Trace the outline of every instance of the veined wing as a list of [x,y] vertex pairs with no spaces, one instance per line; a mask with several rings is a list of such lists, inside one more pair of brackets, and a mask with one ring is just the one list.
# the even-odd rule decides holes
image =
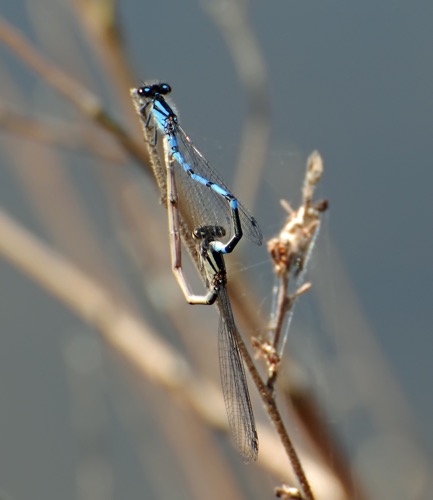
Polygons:
[[[183,195],[190,211],[192,211],[195,227],[202,225],[221,225],[227,229],[231,227],[231,211],[228,200],[205,184],[192,180],[183,167],[179,165],[179,170],[176,174],[178,181],[177,185],[178,189]],[[180,154],[194,172],[210,183],[214,184],[229,194],[235,196],[201,153],[192,143],[187,135],[180,126],[176,124],[175,133]],[[263,239],[261,231],[256,220],[238,200],[238,205],[242,229],[245,236],[251,241],[260,245]],[[227,230],[229,236],[233,231]]]
[[256,461],[258,453],[258,438],[242,359],[237,340],[238,333],[226,289],[222,287],[219,294],[217,302],[220,312],[219,335],[218,339],[219,349],[219,357],[221,380],[224,398],[229,424],[233,438],[241,456],[247,462]]

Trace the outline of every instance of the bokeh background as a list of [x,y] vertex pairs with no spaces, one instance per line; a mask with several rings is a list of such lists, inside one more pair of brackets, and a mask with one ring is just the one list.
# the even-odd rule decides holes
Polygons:
[[[267,239],[278,233],[285,218],[279,199],[298,205],[307,156],[317,148],[326,165],[318,196],[330,200],[308,275],[314,289],[298,303],[287,346],[288,354],[296,363],[357,485],[351,498],[429,499],[433,450],[431,259],[433,245],[430,201],[432,188],[431,148],[433,100],[431,2],[294,2],[287,0],[241,2],[124,0],[115,5],[115,20],[121,35],[118,45],[104,37],[102,13],[112,2],[54,0],[20,1],[2,3],[0,14],[49,59],[101,99],[104,109],[140,143],[140,132],[127,89],[151,78],[170,82],[183,127],[255,214]],[[87,322],[3,255],[0,261],[0,499],[272,498],[273,487],[283,479],[260,464],[243,467],[224,434],[211,430],[173,393],[147,378],[102,339],[93,322]],[[0,65],[1,132],[0,205],[4,212],[79,268],[122,304],[126,304],[191,362],[197,375],[219,383],[216,351],[217,311],[187,307],[171,274],[165,213],[151,175],[106,132],[38,75],[5,44],[1,24]],[[230,258],[231,279],[249,282],[242,295],[267,318],[272,298],[273,274],[265,247],[254,248],[244,241],[237,255]],[[250,387],[259,423],[269,425],[254,388]],[[257,134],[255,153],[248,155],[248,134]],[[305,446],[303,429],[293,424],[293,437]],[[333,463],[332,453],[323,462]]]

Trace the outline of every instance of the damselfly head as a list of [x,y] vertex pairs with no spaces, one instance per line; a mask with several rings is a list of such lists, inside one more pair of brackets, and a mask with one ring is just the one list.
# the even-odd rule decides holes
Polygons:
[[169,84],[165,83],[156,83],[154,84],[147,84],[137,89],[137,93],[140,97],[149,98],[153,98],[158,95],[166,95],[171,92],[171,88]]
[[193,231],[193,238],[198,240],[202,240],[213,241],[217,238],[225,237],[226,233],[224,227],[220,226],[215,226],[209,225],[207,226],[196,227]]

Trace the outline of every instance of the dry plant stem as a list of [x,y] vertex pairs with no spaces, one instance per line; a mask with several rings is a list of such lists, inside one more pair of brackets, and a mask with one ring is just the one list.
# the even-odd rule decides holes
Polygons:
[[2,18],[0,16],[0,38],[15,54],[44,80],[61,94],[70,100],[82,113],[115,137],[130,155],[138,161],[141,166],[148,165],[148,157],[140,144],[133,140],[120,124],[115,121],[104,109],[96,95],[91,92],[38,52],[26,38]]
[[238,334],[238,344],[245,362],[250,372],[254,382],[258,389],[261,397],[279,435],[293,468],[294,473],[298,480],[306,500],[314,500],[314,497],[300,460],[286,429],[280,414],[273,391],[269,390],[261,378],[241,337]]
[[[278,347],[283,325],[286,315],[292,308],[296,297],[308,289],[311,284],[304,284],[292,297],[288,296],[289,281],[293,271],[296,267],[296,261],[300,261],[301,269],[305,270],[314,237],[320,221],[319,216],[327,207],[327,202],[313,203],[314,190],[323,172],[323,165],[319,154],[315,151],[307,160],[307,167],[303,189],[303,202],[300,208],[295,212],[285,201],[282,205],[289,214],[288,221],[278,237],[273,240],[269,248],[274,259],[275,271],[279,279],[279,287],[274,322],[269,329],[274,333],[273,344],[274,350]],[[308,434],[322,455],[324,460],[329,456],[335,457],[330,466],[346,491],[348,498],[354,498],[356,490],[353,477],[347,467],[341,451],[324,423],[313,397],[302,388],[298,392],[296,388],[289,393],[289,398],[302,425],[308,430]],[[273,389],[279,369],[275,367],[268,379],[268,387]]]
[[[276,304],[276,310],[273,314],[273,322],[268,329],[271,334],[273,351],[280,357],[284,344],[280,347],[280,340],[283,323],[287,313],[292,310],[296,297],[307,290],[306,286],[301,286],[292,297],[287,294],[291,276],[295,281],[305,272],[320,224],[320,215],[327,207],[327,202],[317,203],[314,207],[312,200],[315,188],[323,173],[323,163],[319,153],[313,152],[308,159],[303,191],[303,201],[298,210],[294,211],[286,201],[281,202],[289,215],[286,223],[278,236],[268,241],[268,250],[273,260],[275,273],[279,280],[279,286]],[[275,382],[277,367],[272,368],[268,385],[271,386]],[[268,366],[273,365],[268,359]]]

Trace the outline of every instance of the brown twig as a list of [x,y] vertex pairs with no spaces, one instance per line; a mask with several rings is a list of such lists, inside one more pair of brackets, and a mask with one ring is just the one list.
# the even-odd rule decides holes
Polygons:
[[[288,314],[292,314],[294,304],[298,296],[311,288],[311,283],[305,283],[298,288],[293,295],[289,295],[289,287],[290,279],[295,279],[305,271],[320,224],[320,216],[328,207],[328,201],[313,202],[313,198],[316,187],[323,173],[322,159],[318,153],[314,152],[310,156],[307,162],[307,166],[302,194],[302,204],[298,210],[293,210],[287,202],[283,201],[282,205],[289,214],[287,222],[277,238],[268,241],[268,247],[274,263],[274,270],[279,280],[279,285],[275,311],[268,329],[271,334],[271,340],[256,341],[256,347],[265,359],[268,366],[268,388],[273,388],[276,381],[280,359],[278,350],[282,329]],[[302,425],[309,429],[308,434],[324,458],[331,455],[335,458],[331,467],[339,478],[349,498],[353,497],[354,491],[361,498],[361,485],[356,485],[353,476],[348,469],[335,440],[319,415],[319,411],[311,394],[302,387],[289,383],[290,390],[288,398],[293,405]],[[291,488],[279,490],[282,498],[298,498],[292,495]]]
[[268,368],[268,387],[272,388],[275,383],[282,351],[284,347],[284,338],[281,346],[280,344],[282,329],[286,319],[289,327],[294,304],[298,296],[306,292],[312,286],[308,284],[301,284],[293,294],[289,295],[289,286],[291,277],[296,283],[304,275],[320,225],[320,214],[327,209],[327,202],[313,203],[312,199],[315,188],[323,173],[323,165],[321,157],[317,152],[313,152],[308,159],[303,192],[303,200],[299,209],[295,212],[286,201],[282,201],[283,206],[289,214],[288,219],[278,236],[268,241],[268,249],[274,264],[274,271],[279,281],[275,310],[271,315],[271,322],[268,327],[269,339],[257,340],[255,344],[258,351],[266,361]]
[[288,456],[295,475],[301,487],[306,500],[314,500],[313,494],[300,460],[291,439],[290,438],[277,405],[274,392],[267,387],[260,376],[242,338],[238,334],[238,344],[245,362],[256,386],[269,415],[276,429]]

